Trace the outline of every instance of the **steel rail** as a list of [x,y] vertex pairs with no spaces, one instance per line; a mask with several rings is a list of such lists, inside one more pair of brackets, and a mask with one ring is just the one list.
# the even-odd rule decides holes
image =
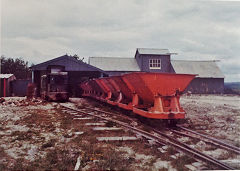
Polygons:
[[[199,136],[212,141],[213,142],[222,147],[232,151],[238,154],[240,154],[240,148],[237,147],[226,143],[215,138],[211,137],[208,136],[197,132],[186,128],[178,125],[176,128],[178,128],[191,133]],[[177,134],[177,131],[175,130],[170,130],[176,132]],[[184,134],[187,136],[188,136],[188,134]]]
[[[203,134],[197,132],[178,125],[177,128],[187,131],[202,137],[212,141],[213,142],[206,141],[204,142],[212,143],[212,144],[220,147],[224,149],[229,150],[238,154],[240,154],[240,148],[237,147],[223,142],[217,139],[210,137],[207,136]],[[101,112],[112,115],[113,113],[105,111],[99,109],[95,109],[88,107],[84,107],[84,108],[95,111],[100,112]],[[194,137],[190,135],[186,134],[183,133],[172,129],[169,130],[172,131],[178,134],[181,134],[192,138],[196,138],[198,137]],[[131,120],[127,117],[123,117],[125,118],[129,120]]]
[[[85,107],[82,109],[88,109],[93,111],[100,112],[111,115],[115,114],[113,115],[120,115],[120,114],[108,112],[109,111],[104,111],[99,109],[95,109],[90,107]],[[127,119],[131,121],[135,121],[134,120],[130,118],[125,116],[121,116],[122,118]]]
[[238,154],[240,154],[240,151],[234,149],[227,146],[221,144],[217,142],[211,140],[207,138],[205,139],[200,139],[204,137],[198,136],[200,137],[196,137],[196,135],[194,136],[187,133],[181,132],[173,129],[169,129],[169,131],[173,132],[173,133],[187,137],[198,139],[202,140],[203,141],[214,145],[226,150],[228,150]]
[[166,138],[167,138],[172,141],[179,145],[185,147],[189,152],[189,149],[191,153],[196,155],[195,157],[199,158],[200,159],[205,159],[206,162],[211,162],[211,163],[221,167],[224,169],[234,170],[232,169],[235,169],[231,167],[214,158],[203,153],[202,153],[186,144],[179,141],[174,138],[167,135],[162,132],[158,131],[160,130],[152,129],[160,135]]
[[[86,111],[82,111],[79,109],[75,109],[61,105],[63,107],[73,111],[99,118],[103,120],[110,121],[118,124],[136,133],[137,134],[139,134],[148,139],[152,139],[153,140],[157,143],[163,145],[164,143],[164,145],[168,144],[174,147],[179,150],[191,155],[205,162],[210,163],[221,168],[222,169],[233,170],[235,169],[221,162],[214,158],[202,153],[197,150],[196,150],[185,144],[180,142],[169,136],[159,131],[154,129],[153,131],[163,137],[167,138],[167,140],[164,139],[156,135],[153,135],[153,133],[150,133],[134,127],[130,126],[127,124],[123,122],[109,118],[103,117],[99,115],[94,114],[85,112]],[[99,110],[99,111],[104,113],[104,111]]]

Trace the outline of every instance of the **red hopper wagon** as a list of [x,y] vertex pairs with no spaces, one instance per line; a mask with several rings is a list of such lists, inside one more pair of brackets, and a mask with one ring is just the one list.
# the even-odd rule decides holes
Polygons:
[[180,96],[186,88],[190,82],[194,79],[195,75],[185,74],[152,73],[134,72],[136,73],[131,73],[120,76],[116,76],[96,79],[94,80],[90,80],[81,84],[81,87],[84,91],[83,96],[89,96],[108,103],[112,105],[117,105],[124,109],[131,110],[135,113],[147,118],[162,119],[181,119],[185,118],[185,112],[181,106],[179,102]]

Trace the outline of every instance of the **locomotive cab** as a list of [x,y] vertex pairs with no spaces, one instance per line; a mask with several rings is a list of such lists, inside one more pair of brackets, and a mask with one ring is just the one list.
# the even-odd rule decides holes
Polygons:
[[46,100],[51,101],[67,101],[69,97],[68,88],[68,76],[67,72],[58,72],[56,73],[50,73],[41,77],[41,97]]

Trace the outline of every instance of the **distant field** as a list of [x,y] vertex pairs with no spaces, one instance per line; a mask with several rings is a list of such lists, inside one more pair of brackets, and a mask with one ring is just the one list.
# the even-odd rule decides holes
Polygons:
[[240,94],[240,82],[225,82],[224,85],[224,92],[227,94]]

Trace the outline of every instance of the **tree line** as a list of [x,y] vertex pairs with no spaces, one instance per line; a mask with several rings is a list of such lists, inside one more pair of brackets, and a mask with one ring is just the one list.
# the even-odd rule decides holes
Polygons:
[[21,58],[14,58],[16,59],[5,57],[6,56],[1,56],[0,60],[1,62],[1,74],[14,74],[17,79],[27,79],[31,78],[31,70],[30,70],[28,61],[25,61]]

